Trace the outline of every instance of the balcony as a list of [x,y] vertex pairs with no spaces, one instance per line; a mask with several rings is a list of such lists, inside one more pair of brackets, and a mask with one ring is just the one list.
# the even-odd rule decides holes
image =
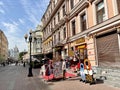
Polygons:
[[53,44],[53,48],[59,47],[63,47],[64,46],[62,42],[61,41],[57,41],[57,42]]

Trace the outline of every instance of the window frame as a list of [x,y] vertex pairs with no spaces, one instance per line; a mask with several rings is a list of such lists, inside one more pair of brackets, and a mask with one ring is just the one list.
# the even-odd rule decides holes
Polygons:
[[64,40],[67,36],[66,35],[66,27],[64,27],[63,30],[63,38]]
[[104,17],[105,13],[105,5],[100,9],[98,10],[100,4],[103,2],[104,5],[104,1],[102,0],[100,1],[96,4],[96,16],[97,24],[102,23],[104,21],[105,15]]
[[[80,14],[80,22],[81,26],[80,24],[81,28],[81,31],[83,31],[87,30],[87,17],[86,12],[82,12],[84,13]],[[84,26],[83,22],[84,24],[85,22],[85,28]],[[84,17],[85,15],[85,19],[84,21]]]
[[[76,22],[74,18],[71,22],[72,35],[72,36],[76,35]],[[74,26],[73,27],[73,25],[74,25]]]
[[[96,4],[100,2],[102,0],[95,0],[92,5],[93,11],[93,17],[96,17],[94,18],[93,19],[93,25],[97,25],[97,23],[98,25],[97,20],[96,8]],[[108,19],[108,13],[107,0],[103,0],[104,4],[105,12],[105,20],[104,21]]]
[[71,11],[74,7],[74,0],[70,0],[70,5]]
[[65,3],[62,7],[63,17],[64,17],[66,13],[66,10]]

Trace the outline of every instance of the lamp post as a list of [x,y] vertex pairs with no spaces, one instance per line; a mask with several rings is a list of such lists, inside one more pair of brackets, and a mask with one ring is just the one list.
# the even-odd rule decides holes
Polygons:
[[[30,30],[29,35],[30,33],[29,38],[28,42],[30,43],[30,57],[29,68],[28,77],[32,77],[33,76],[32,71],[32,65],[31,52],[31,47],[32,37],[31,33],[32,35],[32,30]],[[26,42],[27,42],[28,36],[28,35],[27,33],[24,37]]]

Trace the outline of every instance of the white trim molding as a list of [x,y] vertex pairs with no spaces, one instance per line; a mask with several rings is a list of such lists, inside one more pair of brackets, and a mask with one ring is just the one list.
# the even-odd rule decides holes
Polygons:
[[113,10],[114,16],[118,14],[118,9],[117,0],[112,0]]
[[[94,16],[93,21],[94,21],[93,24],[96,25],[97,24],[97,20],[96,9],[96,4],[100,2],[102,0],[96,0],[98,1],[94,1],[92,5],[93,11],[93,18]],[[105,14],[105,20],[104,21],[108,19],[108,13],[107,0],[103,0],[104,2]]]

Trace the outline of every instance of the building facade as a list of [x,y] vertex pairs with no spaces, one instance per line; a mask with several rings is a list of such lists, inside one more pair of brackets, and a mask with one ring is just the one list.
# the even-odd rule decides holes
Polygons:
[[7,60],[8,56],[8,42],[7,38],[2,30],[0,30],[0,58],[2,61]]
[[[42,26],[40,25],[38,25],[34,31],[33,30],[31,35],[32,35],[31,49],[31,53],[33,59],[34,58],[41,59],[42,49],[42,34],[41,30]],[[30,44],[28,41],[28,54],[30,54]]]
[[52,58],[55,60],[60,60],[62,57],[63,59],[67,56],[74,57],[74,55],[77,51],[79,54],[79,58],[83,63],[85,59],[89,59],[92,65],[93,66],[108,67],[108,65],[111,67],[119,67],[120,51],[120,1],[118,0],[50,0],[50,2],[47,9],[42,18],[43,28],[42,27],[43,35],[43,53],[47,55],[49,54],[54,56]]
[[18,61],[19,59],[19,50],[17,46],[15,45],[16,46],[12,49],[9,49],[9,56],[8,54],[9,59],[12,59],[14,61]]

